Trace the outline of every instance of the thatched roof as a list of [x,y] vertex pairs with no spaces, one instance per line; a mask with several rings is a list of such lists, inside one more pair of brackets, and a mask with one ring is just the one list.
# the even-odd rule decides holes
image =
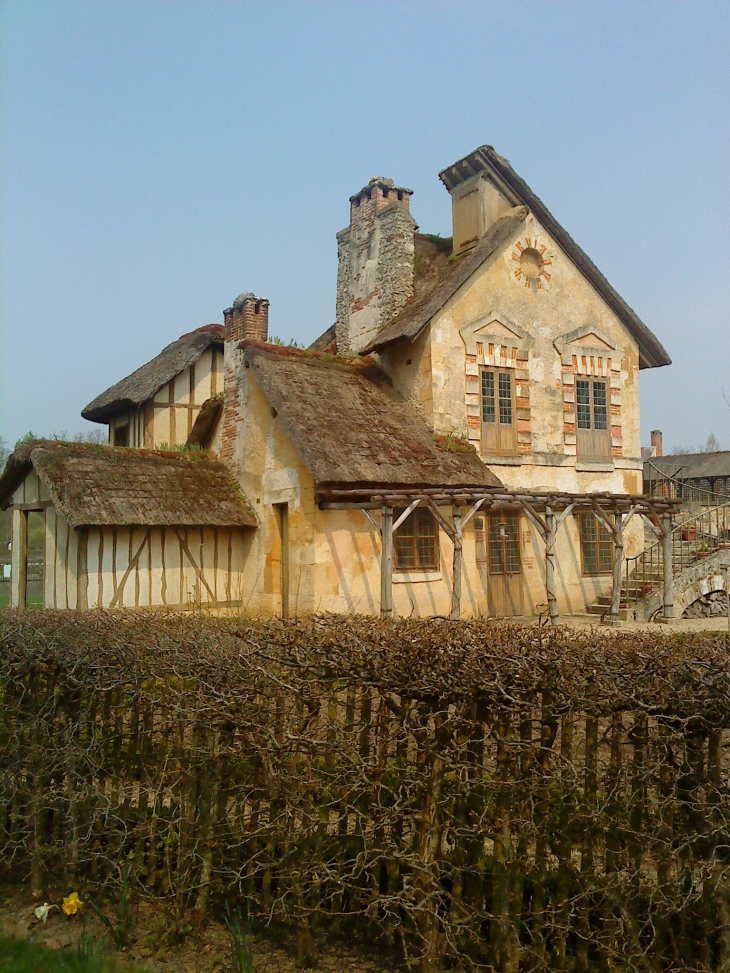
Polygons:
[[403,339],[414,340],[434,316],[483,263],[504,245],[521,226],[528,214],[526,207],[517,207],[497,220],[475,247],[462,256],[447,264],[442,272],[433,275],[430,286],[423,286],[420,295],[414,286],[414,297],[392,321],[384,327],[362,352],[363,355],[380,350]]
[[449,191],[462,182],[482,172],[488,172],[505,196],[515,205],[525,205],[547,230],[622,322],[639,346],[641,369],[671,364],[671,359],[657,338],[613,287],[597,267],[506,160],[497,153],[492,146],[484,145],[439,173],[439,177]]
[[82,417],[90,421],[103,422],[117,412],[132,407],[137,407],[152,397],[168,382],[183,370],[193,364],[212,343],[223,348],[224,336],[224,326],[217,324],[210,324],[184,335],[170,344],[156,357],[98,396],[81,411]]
[[42,440],[24,444],[11,455],[0,479],[0,509],[9,506],[14,492],[31,470],[35,470],[48,491],[54,506],[73,526],[227,526],[256,527],[257,521],[247,500],[233,483],[226,467],[201,452],[184,454]]
[[318,484],[348,484],[501,487],[500,481],[481,461],[471,446],[458,440],[435,441],[432,431],[420,414],[395,390],[386,374],[370,359],[325,359],[309,353],[245,342],[244,362],[250,373],[266,395],[280,423],[298,450]]

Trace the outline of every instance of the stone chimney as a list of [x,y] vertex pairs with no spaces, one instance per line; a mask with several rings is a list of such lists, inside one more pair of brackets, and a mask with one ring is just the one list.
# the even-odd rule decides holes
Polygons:
[[249,292],[243,292],[237,297],[232,306],[224,311],[225,343],[250,339],[266,342],[268,338],[268,317],[269,301],[255,296]]
[[662,432],[659,430],[653,430],[650,434],[650,442],[653,449],[654,450],[653,455],[660,458],[663,454]]
[[338,354],[353,355],[362,350],[395,315],[412,296],[415,251],[414,236],[417,226],[409,211],[411,190],[395,186],[392,179],[373,177],[364,188],[350,198],[350,225],[337,234],[338,250],[338,264],[336,324]]
[[242,423],[243,394],[242,389],[243,353],[239,347],[241,341],[248,339],[266,342],[268,338],[268,317],[269,301],[259,298],[248,292],[238,295],[231,307],[223,311],[225,332],[224,349],[224,399],[220,456],[237,482],[240,475],[240,451],[238,447],[238,438]]

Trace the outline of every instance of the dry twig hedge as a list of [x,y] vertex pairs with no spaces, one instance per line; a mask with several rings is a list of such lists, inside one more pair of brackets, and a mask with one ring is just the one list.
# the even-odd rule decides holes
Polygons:
[[286,623],[195,617],[49,612],[3,612],[0,618],[0,838],[3,870],[41,890],[49,874],[113,889],[129,865],[138,893],[165,899],[180,912],[205,910],[235,896],[248,897],[258,922],[284,922],[297,930],[299,959],[305,965],[319,936],[375,936],[419,970],[730,970],[730,851],[727,753],[730,712],[730,656],[722,636],[579,631],[482,622],[382,621],[354,616]]

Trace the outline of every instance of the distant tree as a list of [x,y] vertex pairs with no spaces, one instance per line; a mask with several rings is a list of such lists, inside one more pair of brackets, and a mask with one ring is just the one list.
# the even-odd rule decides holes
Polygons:
[[708,453],[718,452],[721,448],[720,443],[716,436],[711,432],[708,437],[704,449],[701,451]]

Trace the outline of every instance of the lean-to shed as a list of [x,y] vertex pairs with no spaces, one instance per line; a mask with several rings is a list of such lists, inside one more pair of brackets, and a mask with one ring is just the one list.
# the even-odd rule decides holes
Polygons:
[[[20,446],[12,455],[0,480],[0,507],[13,509],[11,605],[20,608],[32,602],[56,608],[127,607],[232,607],[240,604],[247,552],[257,521],[249,504],[223,465],[203,452],[185,454],[37,440]],[[29,520],[36,540],[36,556],[28,555]],[[42,586],[31,599],[30,585]],[[42,524],[42,543],[36,539]]]

